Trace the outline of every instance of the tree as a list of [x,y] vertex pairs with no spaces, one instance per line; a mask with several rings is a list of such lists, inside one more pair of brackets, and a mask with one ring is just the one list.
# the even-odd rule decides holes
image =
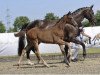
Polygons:
[[45,20],[58,20],[59,18],[59,17],[54,15],[54,13],[47,13],[45,17]]
[[17,30],[21,29],[21,27],[27,23],[31,22],[30,21],[28,17],[24,16],[19,16],[21,17],[17,17],[15,20],[13,26],[14,24],[14,31],[19,31]]
[[6,30],[6,29],[3,23],[0,21],[0,33],[4,33]]
[[83,27],[87,27],[91,26],[88,20],[86,20],[83,22],[81,23],[85,26]]
[[6,32],[15,32],[14,28],[10,27],[8,31]]
[[96,23],[97,26],[100,26],[100,11],[99,9],[95,15],[96,19],[97,22]]

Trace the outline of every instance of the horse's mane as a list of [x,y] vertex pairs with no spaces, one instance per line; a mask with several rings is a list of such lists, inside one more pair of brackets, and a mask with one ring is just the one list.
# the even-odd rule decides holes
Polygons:
[[21,30],[26,29],[26,27],[27,27],[29,23],[25,23],[22,27]]
[[81,8],[80,8],[76,10],[71,14],[74,15],[81,11],[88,9],[90,7],[83,7]]
[[37,26],[38,25],[40,20],[35,20],[31,22],[30,22],[27,27],[27,29],[30,29]]

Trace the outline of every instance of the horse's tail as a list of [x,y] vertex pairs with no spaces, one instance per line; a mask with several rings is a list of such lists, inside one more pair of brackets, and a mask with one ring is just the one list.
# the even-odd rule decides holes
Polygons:
[[[19,37],[18,46],[18,55],[21,56],[22,52],[22,51],[23,50],[25,46],[25,42],[26,38],[25,40],[25,34],[26,32],[23,34],[24,35]],[[21,31],[22,31],[27,28],[27,27],[29,23],[26,23],[26,24],[22,26]]]
[[23,48],[25,47],[25,41],[24,43],[25,39],[25,36],[20,36],[22,37],[19,37],[18,50],[18,55],[21,56]]

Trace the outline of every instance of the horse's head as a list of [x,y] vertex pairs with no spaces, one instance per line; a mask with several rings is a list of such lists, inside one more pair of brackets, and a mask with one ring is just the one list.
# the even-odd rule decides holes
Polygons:
[[84,10],[84,14],[83,12],[85,18],[88,19],[91,24],[94,25],[96,24],[96,21],[93,10],[92,11],[93,5],[89,7],[88,7]]
[[69,10],[68,14],[64,15],[64,17],[66,21],[66,23],[72,24],[72,25],[76,27],[77,26],[78,26],[77,22],[75,21],[73,17],[71,12]]

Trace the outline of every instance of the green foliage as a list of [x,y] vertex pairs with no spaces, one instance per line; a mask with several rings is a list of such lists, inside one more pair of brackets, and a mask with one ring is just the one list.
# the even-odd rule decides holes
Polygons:
[[100,11],[99,9],[95,15],[97,23],[95,24],[98,26],[100,26]]
[[8,34],[10,32],[15,32],[15,29],[10,27],[8,31],[7,30]]
[[59,18],[59,17],[54,15],[54,13],[47,13],[45,17],[45,20],[58,20]]
[[25,24],[30,22],[29,18],[25,16],[19,16],[21,17],[17,17],[15,20],[13,26],[14,24],[14,31],[19,31],[17,30],[21,29],[21,27]]
[[6,29],[3,23],[0,21],[0,33],[4,33],[6,30]]
[[83,27],[89,27],[90,25],[89,21],[85,20],[87,21],[85,21],[81,23],[85,26]]

